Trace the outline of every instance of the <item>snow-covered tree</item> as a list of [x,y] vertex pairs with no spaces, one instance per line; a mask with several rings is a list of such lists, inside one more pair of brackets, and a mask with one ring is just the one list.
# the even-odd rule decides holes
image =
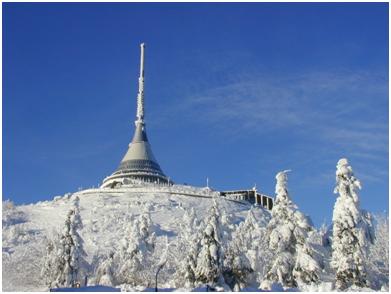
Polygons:
[[56,241],[49,241],[47,245],[47,255],[45,261],[45,265],[42,274],[44,275],[49,287],[74,287],[77,282],[81,283],[83,278],[82,275],[83,269],[86,265],[86,261],[84,259],[85,253],[83,247],[83,241],[78,232],[82,227],[82,223],[79,210],[79,198],[75,197],[73,204],[73,206],[68,213],[65,222],[63,230],[59,237],[54,240]]
[[201,237],[200,243],[201,247],[197,260],[197,266],[195,272],[195,278],[197,283],[202,283],[212,287],[217,285],[221,286],[225,286],[224,278],[222,274],[223,260],[223,251],[221,241],[222,239],[220,215],[217,202],[214,198],[208,218],[205,224],[205,228]]
[[45,281],[40,275],[41,272],[44,266],[44,259],[42,258],[45,254],[45,250],[46,240],[40,236],[31,234],[29,242],[24,243],[22,246],[12,247],[15,249],[9,252],[9,247],[3,247],[2,262],[2,290],[5,292],[10,292],[33,291],[31,289],[42,289],[46,286]]
[[27,216],[10,200],[2,201],[2,231],[3,247],[13,246],[21,243],[25,243],[29,240],[28,231],[27,232],[24,224],[27,220]]
[[179,225],[180,225],[179,232],[177,238],[176,245],[177,251],[176,259],[177,269],[174,276],[175,284],[178,287],[193,288],[196,280],[195,277],[195,272],[197,264],[197,258],[199,251],[200,246],[199,237],[199,225],[193,208],[185,210],[182,220]]
[[370,221],[367,214],[360,210],[358,190],[362,188],[358,179],[354,176],[353,171],[346,158],[342,158],[337,162],[336,179],[336,185],[334,193],[338,194],[333,213],[332,255],[332,259],[331,263],[336,272],[336,288],[342,290],[354,285],[361,287],[368,286],[366,271],[364,265],[368,243],[370,239],[369,228]]
[[44,262],[43,267],[41,270],[41,276],[44,280],[45,283],[49,289],[54,287],[56,278],[58,276],[59,272],[58,273],[59,267],[59,257],[57,254],[59,242],[59,237],[58,235],[56,239],[47,239],[46,242],[46,254],[44,257]]
[[319,266],[313,257],[311,247],[307,241],[308,233],[313,229],[309,219],[300,212],[297,207],[290,198],[287,188],[287,170],[276,174],[276,199],[272,211],[272,217],[267,227],[268,234],[269,248],[274,254],[267,272],[261,285],[262,288],[270,288],[272,283],[280,283],[286,287],[295,287],[302,283],[307,283],[316,282],[318,279]]
[[98,285],[108,286],[112,286],[115,285],[113,264],[114,254],[113,252],[109,252],[105,259],[98,267],[95,274],[95,283]]
[[298,284],[299,285],[304,284],[308,284],[317,283],[319,279],[320,270],[321,270],[319,263],[316,257],[311,243],[306,239],[303,244],[298,243],[297,248],[296,259],[295,266],[293,271],[293,275]]
[[229,244],[225,253],[224,266],[224,273],[225,281],[230,285],[231,289],[238,290],[244,286],[254,283],[258,279],[257,275],[263,275],[263,268],[266,261],[270,256],[265,239],[265,229],[261,226],[266,224],[268,219],[266,218],[262,209],[257,211],[261,215],[261,219],[256,219],[255,215],[256,211],[253,207],[248,212],[245,220],[238,225],[232,235],[232,240]]
[[375,238],[373,244],[370,245],[369,251],[368,262],[368,266],[370,270],[370,274],[371,286],[375,289],[380,290],[382,287],[388,289],[389,281],[389,219],[388,215],[384,215],[380,214],[374,216],[375,228]]
[[221,223],[221,234],[222,240],[223,250],[225,250],[227,245],[232,239],[232,235],[234,230],[235,230],[235,226],[233,220],[233,215],[230,213],[228,213],[224,204],[225,202],[221,197],[217,197],[214,201],[216,201],[219,212]]
[[155,277],[155,291],[158,291],[158,280],[159,274],[163,269],[166,265],[168,261],[170,253],[169,252],[169,248],[168,237],[166,236],[163,237],[164,249],[161,251],[163,251],[160,255],[159,253],[160,257],[158,263],[156,264]]
[[241,234],[237,233],[233,238],[225,252],[224,259],[224,278],[226,282],[230,287],[233,291],[239,291],[246,284],[248,275],[253,272],[250,262],[245,253],[246,249],[241,246],[243,242]]
[[130,223],[124,238],[121,243],[119,254],[120,264],[118,279],[120,283],[125,283],[133,286],[142,285],[149,286],[152,282],[153,273],[148,275],[148,271],[150,272],[149,258],[153,252],[155,244],[155,234],[153,231],[152,223],[150,215],[149,208],[145,207],[138,218]]

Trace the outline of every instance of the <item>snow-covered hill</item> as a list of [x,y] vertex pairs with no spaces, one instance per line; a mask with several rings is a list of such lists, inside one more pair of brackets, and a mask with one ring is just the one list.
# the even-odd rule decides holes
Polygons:
[[[80,200],[80,211],[83,227],[80,234],[84,242],[84,248],[87,254],[86,259],[88,263],[92,264],[111,250],[116,250],[120,241],[124,236],[124,229],[131,216],[138,216],[145,204],[149,205],[155,232],[158,240],[167,236],[170,243],[175,240],[185,210],[193,207],[199,220],[205,218],[210,210],[213,193],[207,189],[199,189],[190,187],[164,188],[145,187],[139,188],[131,187],[120,189],[101,189],[87,190],[55,197],[53,201],[45,201],[27,205],[14,206],[9,202],[3,203],[3,291],[43,291],[48,290],[40,274],[43,264],[43,258],[46,253],[45,247],[47,239],[60,232],[63,228],[67,213],[71,207],[74,198],[78,196]],[[247,203],[243,203],[222,199],[221,204],[232,219],[232,223],[238,223],[244,220],[251,205]],[[261,224],[269,217],[269,212],[258,207],[255,214]]]
[[[129,185],[114,189],[91,189],[54,197],[53,201],[45,201],[27,205],[16,206],[10,201],[3,202],[2,259],[2,291],[48,291],[48,277],[52,287],[64,287],[72,285],[69,280],[80,282],[82,286],[107,285],[121,286],[121,290],[133,291],[150,290],[155,286],[155,275],[161,267],[158,280],[159,288],[167,290],[199,290],[210,284],[209,277],[215,279],[211,284],[224,290],[237,289],[252,291],[258,288],[275,290],[326,291],[335,290],[336,273],[331,264],[332,244],[337,244],[330,231],[324,227],[319,230],[311,226],[311,221],[304,216],[290,199],[286,187],[286,173],[277,174],[276,199],[272,213],[260,207],[253,207],[250,203],[226,198],[209,189],[177,185],[169,186],[149,184]],[[343,290],[350,291],[388,290],[388,241],[389,222],[387,216],[375,216],[373,242],[368,243],[368,252],[363,255],[361,262],[367,275],[364,279],[365,285],[352,284]],[[72,274],[64,270],[69,263],[73,270]],[[283,289],[275,280],[286,282]],[[287,278],[280,280],[282,270]]]

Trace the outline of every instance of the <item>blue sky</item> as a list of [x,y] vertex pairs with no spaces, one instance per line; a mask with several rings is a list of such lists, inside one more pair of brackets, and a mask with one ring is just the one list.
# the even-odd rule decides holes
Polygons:
[[208,175],[211,186],[219,190],[257,187],[266,194],[274,195],[275,175],[279,170],[290,169],[289,184],[291,196],[303,212],[311,216],[315,223],[330,222],[334,201],[335,167],[339,158],[347,157],[363,186],[361,193],[361,206],[369,211],[380,212],[388,209],[388,3],[332,3],[270,4],[266,3],[236,4],[95,3],[75,4],[45,3],[33,4],[3,3],[3,197],[19,203],[30,203],[97,185],[117,167],[133,134],[135,115],[140,42],[146,42],[146,115],[148,135],[155,155],[165,173],[176,182],[204,186]]

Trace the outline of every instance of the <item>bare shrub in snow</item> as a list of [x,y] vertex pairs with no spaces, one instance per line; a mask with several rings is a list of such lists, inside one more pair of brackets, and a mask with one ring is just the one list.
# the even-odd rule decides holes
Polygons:
[[11,226],[14,225],[23,223],[27,221],[27,219],[26,215],[15,206],[13,202],[9,200],[6,200],[2,202],[2,223],[3,229]]
[[33,238],[34,233],[26,229],[25,225],[26,224],[22,223],[20,224],[16,224],[4,227],[3,228],[3,235],[2,233],[3,241],[3,247],[11,247],[17,245],[24,244],[29,242],[31,238]]

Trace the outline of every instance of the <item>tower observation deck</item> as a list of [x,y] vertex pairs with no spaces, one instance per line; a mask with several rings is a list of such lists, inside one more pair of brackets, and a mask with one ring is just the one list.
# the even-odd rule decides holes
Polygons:
[[113,187],[124,184],[141,181],[143,182],[164,183],[169,183],[169,179],[165,176],[153,154],[147,136],[144,118],[144,68],[145,43],[140,44],[141,50],[140,65],[139,88],[137,99],[137,111],[135,125],[135,130],[133,138],[125,155],[116,171],[111,175],[103,180],[101,187]]

